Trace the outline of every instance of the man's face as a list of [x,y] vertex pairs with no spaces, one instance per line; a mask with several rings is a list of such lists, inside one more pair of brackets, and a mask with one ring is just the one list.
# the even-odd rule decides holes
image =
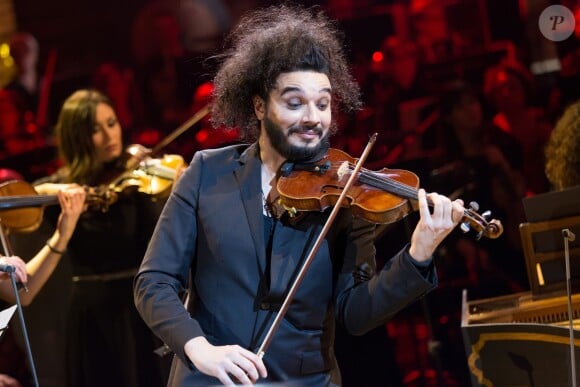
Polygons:
[[272,147],[281,155],[287,159],[293,160],[309,158],[317,154],[325,142],[330,132],[331,118],[331,88],[329,79],[325,74],[312,71],[295,71],[279,75],[274,89],[270,91],[268,100],[262,110],[257,109],[258,118],[261,122],[261,136],[267,136]]

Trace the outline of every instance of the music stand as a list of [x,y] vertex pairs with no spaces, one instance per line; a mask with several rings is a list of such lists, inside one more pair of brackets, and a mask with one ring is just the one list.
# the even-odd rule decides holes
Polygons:
[[1,338],[4,331],[8,328],[8,324],[15,311],[17,307],[17,305],[13,305],[13,306],[7,308],[1,311],[0,312],[0,338]]
[[[580,233],[580,187],[574,187],[569,189],[558,191],[553,191],[526,198],[522,200],[527,222],[520,224],[519,229],[530,287],[534,299],[550,297],[556,294],[566,294],[566,274],[564,258],[564,244],[562,238],[562,229],[569,229],[576,234]],[[577,241],[570,244],[571,272],[571,286],[574,293],[580,292],[580,245]]]

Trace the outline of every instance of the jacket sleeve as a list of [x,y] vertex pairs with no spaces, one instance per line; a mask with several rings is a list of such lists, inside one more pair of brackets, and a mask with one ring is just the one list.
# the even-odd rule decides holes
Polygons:
[[198,322],[190,317],[179,296],[187,288],[191,267],[195,264],[196,222],[196,213],[198,189],[201,179],[201,156],[197,153],[189,166],[175,186],[163,209],[134,282],[134,302],[141,316],[153,332],[170,347],[177,356],[186,364],[191,365],[184,352],[184,344],[193,338],[204,334]]
[[[409,248],[408,244],[385,264],[379,273],[374,273],[375,262],[374,235],[364,223],[355,219],[352,229],[349,234],[343,269],[339,275],[335,296],[335,311],[337,320],[350,334],[361,335],[384,323],[400,310],[418,299],[437,286],[437,276],[433,261],[425,267],[414,263],[413,259],[408,252]],[[353,276],[353,273],[364,271],[366,266],[369,275],[363,275]]]

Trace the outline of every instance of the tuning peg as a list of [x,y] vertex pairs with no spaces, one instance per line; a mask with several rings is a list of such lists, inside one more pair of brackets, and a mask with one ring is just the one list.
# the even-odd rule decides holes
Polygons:
[[462,222],[460,225],[460,230],[464,233],[466,233],[470,231],[471,227],[469,223],[470,222]]
[[481,215],[484,219],[489,220],[489,217],[490,219],[492,213],[490,212],[492,211],[488,210],[481,214]]
[[473,201],[472,200],[469,204],[469,208],[474,211],[477,212],[479,211],[479,204],[477,202]]

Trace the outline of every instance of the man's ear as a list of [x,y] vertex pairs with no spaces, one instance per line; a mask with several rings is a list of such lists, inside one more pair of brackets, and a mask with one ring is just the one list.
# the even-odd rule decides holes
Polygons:
[[258,96],[254,96],[253,98],[254,110],[257,117],[259,121],[262,121],[265,115],[265,102],[262,98]]

